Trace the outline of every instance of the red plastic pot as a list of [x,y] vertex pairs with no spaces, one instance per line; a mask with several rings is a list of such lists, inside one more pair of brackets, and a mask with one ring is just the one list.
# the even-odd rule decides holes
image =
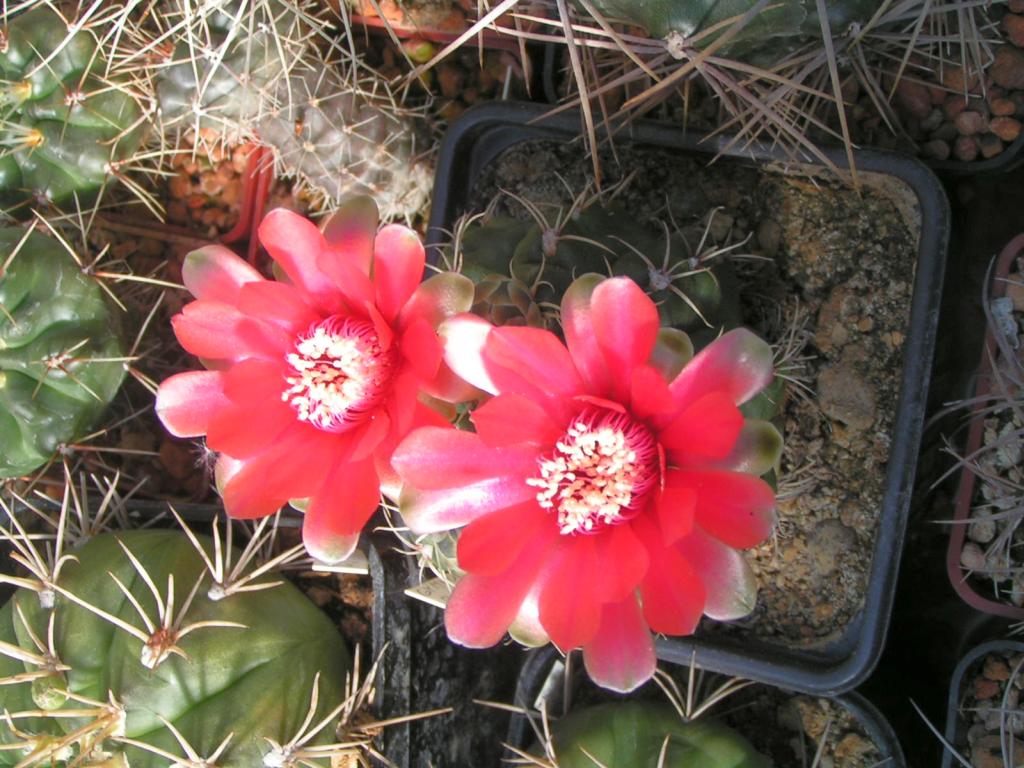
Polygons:
[[[955,501],[955,512],[947,553],[947,571],[952,586],[964,601],[977,610],[1018,620],[1024,619],[1024,608],[998,602],[978,593],[968,579],[969,573],[961,564],[961,556],[965,544],[967,528],[975,487],[976,475],[966,466],[962,471]],[[992,357],[998,353],[998,345],[991,329],[986,332],[985,341],[979,364],[970,424],[964,456],[971,456],[980,448],[983,435],[985,402],[981,399],[990,393],[992,386]],[[992,299],[1004,296],[1006,292],[1006,278],[1015,260],[1024,254],[1024,233],[1010,241],[999,255],[991,279],[988,297]]]

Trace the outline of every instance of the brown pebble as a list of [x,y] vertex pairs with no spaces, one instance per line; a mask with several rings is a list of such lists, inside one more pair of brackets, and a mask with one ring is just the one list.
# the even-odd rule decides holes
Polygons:
[[955,120],[958,131],[965,136],[970,136],[985,132],[988,128],[987,122],[981,113],[971,110],[966,110],[957,115]]
[[999,692],[999,686],[997,682],[980,677],[973,680],[973,694],[976,699],[980,701],[988,700],[997,696]]
[[1001,87],[1011,90],[1024,89],[1024,51],[1013,46],[999,46],[989,72],[994,82]]
[[192,189],[192,184],[191,177],[187,174],[179,172],[169,181],[168,190],[171,196],[179,199],[183,199],[191,193]]
[[170,201],[167,206],[167,216],[169,221],[176,223],[185,223],[188,219],[188,213],[184,204],[180,201]]
[[967,136],[962,136],[957,139],[953,149],[953,153],[957,160],[965,162],[970,162],[975,160],[979,153],[978,143],[973,137]]
[[447,98],[453,99],[459,96],[467,74],[460,68],[452,64],[446,63],[441,63],[437,69],[437,76],[439,86],[443,95]]
[[925,119],[930,114],[932,105],[928,89],[922,84],[902,78],[897,86],[895,94],[895,99],[898,105],[908,114],[920,120]]
[[990,124],[990,130],[1001,139],[1006,142],[1014,142],[1021,133],[1021,122],[1015,118],[1009,117],[997,117],[992,120]]
[[926,143],[921,147],[926,157],[941,161],[947,160],[952,152],[949,145],[946,141],[938,140],[933,140]]
[[1016,111],[1016,106],[1012,99],[1004,97],[992,100],[990,107],[993,115],[1000,116],[1012,116]]
[[978,89],[980,80],[977,74],[973,73],[968,76],[962,67],[952,67],[945,70],[942,74],[941,81],[944,86],[960,94],[969,93],[975,93]]
[[930,85],[928,88],[930,99],[933,105],[937,106],[941,106],[946,99],[948,94],[948,91],[940,85]]
[[978,143],[982,156],[988,160],[1000,154],[1004,148],[1003,142],[994,133],[986,133],[978,138]]
[[967,103],[962,95],[954,94],[950,94],[943,104],[943,110],[949,120],[955,120],[957,116],[967,109]]
[[1020,48],[1024,48],[1024,16],[1010,13],[1003,17],[1003,30],[1006,37],[1014,45]]
[[988,680],[1000,682],[1008,680],[1010,675],[1010,671],[1009,667],[1005,661],[997,656],[990,656],[985,659],[982,672],[984,678]]

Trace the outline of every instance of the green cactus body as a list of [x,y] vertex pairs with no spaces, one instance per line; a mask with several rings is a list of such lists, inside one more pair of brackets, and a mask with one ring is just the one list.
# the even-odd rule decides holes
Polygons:
[[[648,293],[658,306],[662,323],[711,340],[721,330],[738,326],[740,319],[735,280],[729,263],[718,258],[704,264],[691,257],[691,251],[680,232],[669,236],[667,260],[665,232],[641,224],[617,206],[593,204],[568,219],[558,232],[544,232],[539,224],[498,215],[467,229],[461,237],[461,271],[478,283],[492,273],[506,275],[529,287],[536,305],[557,305],[574,278],[586,273],[603,273],[630,277]],[[492,307],[481,297],[473,311],[488,317]]]
[[[605,17],[624,21],[642,27],[653,37],[664,38],[674,34],[689,38],[722,24],[721,30],[703,37],[696,46],[704,49],[728,30],[728,21],[743,15],[755,6],[757,0],[594,0],[593,6]],[[816,0],[774,0],[760,11],[716,53],[750,60],[764,54],[775,60],[821,36],[821,23]],[[867,23],[878,8],[878,0],[826,0],[828,23],[834,37],[845,34],[854,25]]]
[[267,113],[259,122],[260,140],[272,147],[284,173],[295,175],[301,183],[318,191],[334,203],[349,195],[363,194],[375,197],[382,219],[409,218],[425,207],[432,184],[431,173],[420,157],[425,143],[415,117],[398,108],[384,94],[384,83],[357,82],[342,76],[335,65],[323,63],[322,67],[306,69],[293,75],[278,87],[278,108]]
[[117,322],[94,278],[87,276],[57,240],[18,228],[0,229],[0,264],[10,261],[5,272],[0,275],[0,478],[21,476],[44,464],[61,445],[82,436],[93,425],[118,390],[126,372],[116,328]]
[[496,274],[490,274],[475,282],[474,304],[471,311],[497,326],[526,326],[542,328],[547,325],[543,312],[534,300],[530,288],[517,279]]
[[[45,717],[14,718],[20,736],[0,721],[0,743],[34,742],[37,754],[45,745],[80,730],[57,760],[21,763],[25,765],[129,765],[133,768],[168,768],[168,758],[120,739],[134,740],[185,759],[184,750],[163,717],[200,756],[210,758],[229,734],[233,735],[215,764],[220,768],[298,765],[290,757],[271,754],[273,743],[285,745],[299,734],[310,707],[314,681],[319,674],[319,698],[311,722],[317,724],[342,701],[350,662],[345,644],[330,620],[288,582],[255,592],[237,592],[217,601],[207,595],[211,580],[195,547],[184,534],[175,531],[148,530],[99,535],[76,550],[60,572],[53,614],[53,655],[67,668],[31,685],[25,682],[0,686],[0,703],[10,713],[50,710]],[[184,657],[171,653],[150,668],[142,662],[148,650],[141,640],[69,598],[69,594],[135,627],[144,627],[140,615],[114,581],[115,576],[154,621],[157,613],[155,597],[121,546],[123,542],[165,597],[168,577],[173,575],[177,613],[197,580],[204,579],[178,626],[183,628],[198,622],[232,622],[243,626],[204,626],[176,640]],[[51,613],[35,593],[22,588],[0,612],[0,641],[39,654],[32,634],[46,642]],[[105,727],[93,717],[60,717],[61,713],[86,708],[85,700],[108,703],[118,712]],[[38,666],[0,655],[0,674],[8,678],[37,670]],[[0,749],[0,765],[16,765],[32,750]],[[318,744],[334,740],[330,725],[308,743]],[[209,555],[213,543],[199,536]],[[328,765],[327,759],[302,765]]]
[[[717,722],[705,719],[689,722],[683,721],[672,707],[640,702],[603,704],[572,712],[552,726],[552,736],[558,768],[592,768],[597,765],[613,768],[770,768],[771,762],[760,754],[737,732]],[[659,762],[666,739],[668,743],[663,762]]]
[[40,6],[14,17],[7,26],[5,45],[0,48],[0,129],[3,152],[0,158],[0,206],[14,215],[25,215],[31,202],[43,201],[59,208],[91,201],[110,176],[113,164],[130,156],[140,145],[143,129],[136,126],[142,112],[122,81],[106,74],[108,62],[89,32],[79,30],[68,39],[68,24],[50,6]]

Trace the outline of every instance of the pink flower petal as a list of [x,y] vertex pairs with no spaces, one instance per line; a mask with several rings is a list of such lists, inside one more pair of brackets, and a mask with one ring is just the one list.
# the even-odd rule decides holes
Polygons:
[[447,403],[461,403],[474,401],[486,397],[486,393],[470,384],[455,374],[443,360],[435,377],[430,382],[420,382],[420,388],[425,394]]
[[322,254],[328,252],[327,242],[314,224],[303,216],[283,208],[278,208],[271,211],[263,218],[258,231],[259,240],[274,260],[297,287],[312,298],[319,309],[327,314],[337,314],[343,307],[338,288],[318,263]]
[[674,470],[668,473],[668,486],[691,488],[697,493],[695,516],[696,523],[709,534],[730,546],[743,549],[753,547],[765,541],[769,536],[775,521],[775,499],[773,490],[764,480],[747,474],[720,470]]
[[421,491],[408,485],[404,486],[399,498],[399,510],[406,525],[416,534],[431,533],[450,530],[463,526],[482,515],[536,498],[536,489],[525,484],[520,477],[497,477],[449,489]]
[[227,403],[211,417],[207,432],[207,445],[213,450],[227,454],[239,459],[247,459],[265,449],[293,425],[297,423],[296,412],[278,399],[266,401],[259,409]]
[[305,512],[302,535],[307,551],[318,560],[329,563],[337,563],[347,558],[356,546],[360,532],[380,504],[380,492],[378,479],[372,458],[359,462],[343,462],[336,465],[331,471],[323,485],[312,497]]
[[360,195],[350,197],[342,201],[336,210],[321,223],[320,229],[323,236],[335,258],[342,259],[365,275],[369,275],[372,261],[374,241],[379,223],[379,214],[377,206],[372,197]]
[[546,512],[539,507],[534,500],[481,516],[471,522],[460,533],[457,546],[459,567],[468,572],[479,575],[496,575],[507,569],[517,557],[527,542],[536,536],[546,535],[553,539],[558,536],[557,527]]
[[600,615],[600,605],[597,598],[598,571],[595,544],[592,536],[560,536],[543,568],[539,606],[541,623],[555,645],[564,651],[587,644],[597,631]]
[[223,392],[223,374],[216,371],[189,371],[172,376],[160,384],[156,397],[156,412],[166,429],[176,437],[196,437],[206,433],[211,417],[229,402]]
[[373,304],[375,297],[372,281],[366,272],[359,266],[342,257],[335,251],[328,249],[319,254],[316,260],[316,268],[332,282],[338,306],[344,305],[350,314],[360,315],[365,313],[364,306]]
[[584,664],[590,678],[599,686],[620,693],[631,692],[653,677],[657,662],[652,635],[645,622],[635,596],[631,594],[619,602],[606,603],[602,606],[599,629],[583,650]]
[[710,461],[707,458],[681,451],[670,452],[669,457],[673,465],[679,468],[708,468],[730,470],[758,476],[763,475],[775,466],[783,450],[783,439],[777,428],[768,421],[747,419],[744,423],[736,442],[729,454],[720,460]]
[[301,423],[295,423],[268,449],[244,462],[242,466],[226,483],[222,493],[226,512],[232,517],[244,519],[258,518],[272,514],[291,499],[310,497],[319,489],[332,465],[340,447],[338,437]]
[[391,430],[390,420],[386,413],[383,409],[377,409],[368,420],[352,431],[352,450],[348,460],[355,461],[360,461],[376,453],[378,449],[388,436]]
[[596,545],[597,563],[597,572],[601,575],[597,582],[596,593],[598,601],[602,603],[619,601],[632,594],[646,572],[649,562],[645,546],[637,536],[629,523],[612,526],[593,536]]
[[662,445],[670,450],[676,450],[705,457],[709,459],[722,459],[731,452],[743,427],[744,418],[730,396],[721,391],[713,391],[692,402],[659,431],[658,438]]
[[212,301],[195,301],[184,306],[182,312],[172,318],[172,325],[175,334],[184,349],[197,357],[218,360],[238,360],[248,357],[258,357],[280,359],[291,346],[292,337],[281,329],[254,319],[242,313],[234,306]]
[[655,506],[661,530],[662,538],[665,544],[672,544],[689,534],[693,527],[697,498],[697,492],[691,488],[669,487],[665,488],[655,502]]
[[520,444],[535,446],[551,446],[562,436],[564,429],[553,422],[547,411],[528,398],[512,394],[505,394],[496,396],[475,409],[472,414],[472,421],[481,440],[488,446],[498,447]]
[[487,336],[483,354],[486,371],[500,393],[520,394],[535,400],[541,400],[550,395],[569,397],[583,393],[583,383],[566,348],[554,334],[543,329],[524,327],[502,327],[493,329]]
[[745,617],[753,611],[757,598],[757,578],[741,552],[724,544],[696,527],[675,546],[677,550],[698,573],[706,591],[705,614],[714,620],[729,621]]
[[664,413],[674,410],[675,404],[668,387],[668,383],[661,373],[654,366],[647,364],[641,364],[634,368],[631,381],[629,398],[631,405],[631,410],[635,417],[641,420],[646,420],[655,415]]
[[403,370],[393,379],[391,392],[386,403],[386,411],[391,423],[392,433],[402,436],[408,433],[411,428],[414,416],[418,403],[418,381],[416,376],[411,370]]
[[536,648],[550,643],[550,639],[540,622],[539,613],[539,599],[540,585],[535,582],[524,599],[516,616],[508,630],[510,637],[519,644],[529,648]]
[[694,357],[671,383],[670,388],[678,406],[684,408],[712,391],[723,391],[737,404],[741,404],[752,397],[771,382],[773,375],[773,357],[770,345],[748,330],[740,328],[728,332],[710,344]]
[[445,623],[449,638],[456,643],[473,648],[491,647],[500,641],[516,616],[532,586],[550,543],[547,539],[536,538],[527,542],[519,556],[507,570],[495,576],[477,576],[469,573],[460,579],[448,601],[445,613]]
[[218,493],[222,495],[224,487],[244,466],[244,462],[223,454],[217,457],[214,467],[214,475],[215,487]]
[[404,330],[401,341],[401,349],[402,355],[409,363],[416,376],[422,380],[430,381],[435,378],[442,362],[443,350],[439,339],[434,329],[423,318],[415,318]]
[[252,283],[266,282],[257,270],[226,247],[221,245],[207,245],[186,255],[182,268],[182,277],[184,285],[195,298],[232,304],[236,302],[240,288],[245,284]]
[[689,635],[695,630],[702,615],[705,602],[705,587],[693,566],[674,549],[663,547],[655,533],[646,537],[651,565],[641,584],[641,593],[644,617],[652,631],[671,635]]
[[282,394],[286,388],[286,363],[282,360],[245,359],[236,363],[224,373],[224,393],[233,402],[240,405],[248,405],[256,410],[269,400],[281,401]]
[[603,282],[594,289],[591,301],[593,331],[606,361],[616,399],[623,401],[629,397],[633,368],[647,361],[651,354],[660,328],[660,320],[656,306],[637,284],[628,278],[611,278]]
[[483,359],[483,349],[493,326],[485,320],[473,314],[465,313],[451,318],[443,322],[438,329],[444,348],[444,360],[453,372],[469,384],[491,394],[497,394],[498,390],[487,371]]
[[561,303],[561,321],[567,347],[578,371],[586,383],[587,392],[600,396],[608,396],[610,392],[610,377],[604,355],[599,346],[593,324],[593,315],[591,305],[593,293],[597,286],[606,280],[606,276],[595,274],[586,274],[576,279],[566,290]]
[[374,245],[373,280],[376,290],[376,304],[389,322],[394,320],[422,280],[425,262],[425,250],[417,234],[409,228],[396,224],[389,224],[378,232]]
[[285,329],[296,337],[307,329],[322,317],[307,304],[302,294],[294,286],[276,281],[259,281],[245,284],[238,292],[237,305],[243,313],[269,321]]
[[392,457],[392,464],[406,484],[421,490],[453,488],[491,478],[502,477],[516,478],[525,485],[525,478],[537,473],[537,451],[530,446],[495,448],[486,446],[478,435],[451,427],[445,428],[424,427],[408,435],[397,448]]
[[434,275],[419,284],[399,314],[399,327],[403,328],[416,317],[421,317],[436,329],[443,320],[461,314],[470,312],[473,303],[475,289],[472,280],[458,273],[446,272]]

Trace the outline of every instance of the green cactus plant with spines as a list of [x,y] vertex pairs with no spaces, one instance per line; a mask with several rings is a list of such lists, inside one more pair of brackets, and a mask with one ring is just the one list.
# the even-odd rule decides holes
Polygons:
[[306,57],[319,26],[305,1],[285,2],[278,0],[235,0],[197,5],[183,0],[173,0],[163,10],[160,27],[153,33],[158,40],[166,36],[175,41],[172,50],[155,69],[156,95],[163,132],[212,129],[231,142],[253,139],[258,122],[273,106],[280,84]]
[[325,196],[328,209],[349,195],[364,194],[375,197],[382,219],[410,219],[426,205],[432,185],[432,175],[425,158],[431,142],[425,121],[416,113],[403,109],[389,92],[385,82],[370,72],[343,71],[333,62],[323,61],[299,68],[278,86],[277,105],[259,120],[259,138],[274,150],[275,158],[286,175],[294,175],[301,184]]
[[703,718],[687,722],[671,706],[635,701],[602,704],[571,712],[551,726],[552,743],[557,768],[592,768],[597,765],[613,768],[771,768],[771,761],[757,752],[745,738],[736,731],[715,721]]
[[145,131],[141,121],[142,110],[127,79],[111,72],[108,55],[88,26],[72,29],[56,9],[47,3],[6,19],[0,52],[0,208],[17,217],[26,216],[35,202],[63,209],[92,202],[123,161],[131,158],[140,146]]
[[0,687],[0,704],[9,716],[0,723],[0,765],[45,766],[95,765],[164,768],[169,765],[215,765],[219,768],[329,766],[330,755],[314,756],[308,749],[333,741],[338,708],[345,699],[346,677],[352,670],[346,646],[332,622],[289,582],[268,585],[265,575],[251,584],[260,591],[239,591],[217,600],[208,595],[211,576],[197,545],[213,558],[212,541],[167,529],[100,534],[70,551],[51,588],[57,595],[51,607],[28,587],[18,590],[0,612],[0,674],[8,684]]
[[525,326],[542,328],[546,327],[547,323],[543,310],[536,302],[529,287],[521,281],[515,278],[497,274],[490,274],[475,282],[474,300],[471,311],[497,326]]
[[95,423],[118,390],[126,373],[117,320],[95,278],[89,276],[59,242],[38,232],[13,227],[0,229],[0,378],[0,478],[16,477],[29,473],[45,463],[64,444],[83,436]]

